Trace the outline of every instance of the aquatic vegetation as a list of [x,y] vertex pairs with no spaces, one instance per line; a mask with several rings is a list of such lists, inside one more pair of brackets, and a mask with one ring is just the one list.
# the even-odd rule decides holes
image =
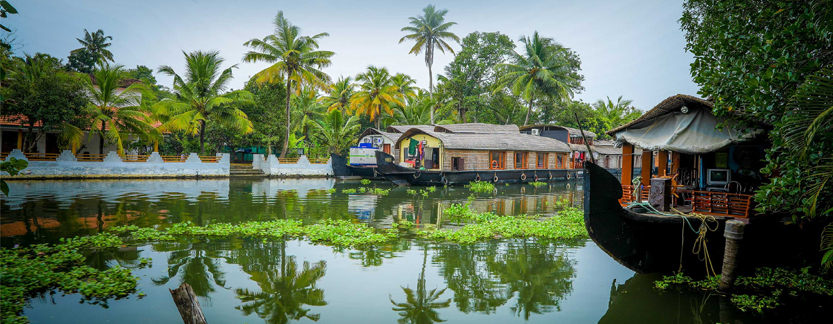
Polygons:
[[314,242],[340,246],[357,246],[377,244],[385,242],[391,238],[385,235],[376,233],[375,230],[363,224],[357,223],[352,223],[346,220],[323,220],[320,223],[304,227],[304,231],[306,236],[310,241]]
[[358,192],[363,194],[364,193],[368,191],[368,188],[363,187],[359,187],[361,188],[358,188]]
[[411,189],[407,189],[406,192],[409,195],[417,195],[418,192],[415,190]]
[[391,189],[373,188],[371,189],[369,189],[368,192],[372,194],[377,195],[385,196],[389,194]]
[[546,185],[546,183],[545,182],[535,181],[527,184],[534,186],[534,187],[538,187]]
[[361,184],[366,186],[370,184],[371,182],[371,180],[367,179],[362,179],[360,182]]
[[343,189],[342,192],[342,194],[354,194],[358,191],[355,189]]
[[95,303],[111,298],[122,298],[136,292],[137,278],[131,275],[130,270],[118,266],[102,271],[90,267],[85,265],[86,259],[81,250],[117,248],[124,243],[113,234],[105,233],[93,236],[64,240],[60,243],[52,246],[46,244],[34,245],[28,248],[0,249],[0,272],[2,276],[0,284],[0,312],[4,323],[28,323],[27,317],[20,315],[28,300],[34,293],[50,289],[58,289],[66,293],[78,293]]
[[489,182],[481,181],[476,181],[474,182],[470,182],[467,186],[471,192],[480,193],[492,193],[495,191],[495,187],[493,183]]
[[431,193],[434,193],[436,191],[436,187],[435,186],[431,186],[425,189],[427,190],[427,191]]
[[532,237],[550,239],[562,239],[586,237],[587,233],[584,223],[583,212],[575,208],[571,208],[560,212],[555,216],[542,220],[534,216],[500,216],[489,213],[471,213],[464,216],[473,219],[476,223],[466,225],[457,230],[420,231],[419,236],[434,240],[454,242],[464,244],[471,244],[483,240],[498,238],[528,238]]
[[[735,306],[744,311],[754,311],[759,313],[776,308],[781,304],[781,298],[785,296],[796,297],[800,294],[806,294],[833,297],[833,282],[820,276],[809,273],[809,267],[798,270],[793,270],[782,268],[769,268],[765,267],[756,269],[754,276],[740,276],[736,278],[734,290],[731,299]],[[661,280],[655,282],[655,287],[660,290],[667,290],[673,287],[685,287],[693,289],[713,291],[717,292],[719,287],[720,275],[711,277],[701,280],[694,280],[680,272],[672,276],[666,276]]]
[[329,192],[331,194],[336,193],[337,191],[337,189],[335,188],[331,188],[326,191]]

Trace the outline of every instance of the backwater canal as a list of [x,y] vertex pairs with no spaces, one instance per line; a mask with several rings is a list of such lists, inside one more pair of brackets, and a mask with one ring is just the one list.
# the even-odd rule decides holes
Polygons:
[[[766,323],[779,321],[737,311],[725,297],[697,292],[659,292],[652,288],[656,275],[638,275],[613,261],[589,239],[544,242],[539,240],[499,239],[468,245],[433,242],[411,237],[371,248],[347,249],[312,244],[302,240],[281,241],[237,238],[218,239],[183,239],[95,253],[87,257],[89,265],[102,269],[118,266],[132,269],[144,295],[92,304],[76,294],[44,293],[31,299],[23,314],[33,323],[173,323],[182,322],[168,291],[186,282],[194,288],[209,323],[394,323],[588,323]],[[424,227],[454,227],[442,217],[442,210],[452,203],[465,203],[471,192],[462,186],[439,188],[425,196],[409,194],[406,188],[394,188],[388,195],[344,194],[342,190],[364,187],[393,188],[386,182],[373,182],[367,186],[354,182],[325,179],[289,180],[223,180],[28,181],[10,183],[11,195],[0,197],[2,247],[58,242],[60,238],[91,235],[122,224],[161,228],[186,221],[199,225],[283,219],[295,219],[311,224],[324,219],[345,219],[382,229],[399,220],[408,220]],[[552,216],[554,203],[562,201],[581,207],[581,183],[558,182],[537,188],[529,185],[498,186],[496,195],[479,195],[472,203],[473,210],[507,215],[536,214]],[[140,263],[143,258],[153,259],[150,267]]]

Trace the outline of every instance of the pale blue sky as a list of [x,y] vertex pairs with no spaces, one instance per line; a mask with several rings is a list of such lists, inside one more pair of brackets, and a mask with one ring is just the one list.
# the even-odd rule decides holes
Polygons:
[[[321,41],[321,48],[336,52],[332,66],[324,70],[335,79],[340,75],[354,75],[370,65],[384,66],[395,72],[403,72],[415,78],[419,86],[428,88],[428,75],[423,58],[407,54],[410,44],[397,44],[409,17],[416,15],[429,3],[449,10],[446,19],[459,24],[450,29],[462,38],[472,31],[499,31],[516,40],[522,35],[531,35],[535,30],[578,52],[581,58],[586,90],[576,97],[590,102],[610,96],[613,100],[620,95],[634,100],[634,105],[642,110],[649,109],[667,97],[679,93],[695,95],[699,87],[690,80],[689,65],[694,58],[684,50],[685,40],[677,21],[681,14],[681,1],[658,0],[516,1],[436,1],[432,2],[370,1],[287,1],[149,0],[144,1],[36,0],[13,2],[20,13],[4,20],[4,24],[18,30],[18,35],[24,46],[17,52],[43,52],[65,59],[71,50],[80,47],[75,38],[81,38],[85,28],[91,31],[102,29],[114,38],[111,49],[118,63],[131,67],[141,63],[154,69],[165,63],[180,72],[184,63],[181,51],[219,50],[229,64],[240,63],[231,87],[238,88],[252,75],[268,64],[241,63],[245,40],[271,34],[273,17],[279,9],[307,35],[329,31],[330,37]],[[454,58],[449,54],[436,56],[434,66],[435,76]],[[159,82],[169,87],[171,79],[157,74]]]

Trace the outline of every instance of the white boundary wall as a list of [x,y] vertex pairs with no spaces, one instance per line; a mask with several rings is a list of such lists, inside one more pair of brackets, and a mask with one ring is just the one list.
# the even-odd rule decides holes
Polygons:
[[[164,162],[162,158],[157,152],[153,152],[145,162],[124,162],[115,151],[110,151],[102,162],[78,162],[70,150],[64,150],[60,156],[54,161],[29,161],[29,167],[21,171],[19,176],[26,177],[73,178],[142,178],[165,177],[229,177],[230,155],[226,153],[221,153],[219,162],[212,163],[202,162],[196,153],[191,153],[185,162]],[[7,156],[28,161],[20,150],[15,149]],[[0,175],[8,176],[7,172],[2,172]]]
[[327,164],[312,164],[305,155],[300,157],[297,163],[280,163],[275,155],[270,155],[266,159],[263,154],[253,154],[253,168],[262,170],[266,174],[270,176],[283,177],[328,177],[333,176],[332,159],[328,159]]

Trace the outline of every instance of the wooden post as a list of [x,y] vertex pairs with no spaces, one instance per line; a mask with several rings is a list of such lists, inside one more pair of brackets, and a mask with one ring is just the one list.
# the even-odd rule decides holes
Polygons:
[[655,178],[650,180],[651,186],[648,201],[656,209],[661,212],[665,212],[670,211],[671,195],[671,178]]
[[719,290],[722,291],[728,291],[732,289],[735,279],[735,271],[737,264],[737,259],[739,251],[740,242],[743,237],[745,223],[738,220],[730,220],[726,222],[724,231],[725,243],[724,257],[720,281]]
[[658,176],[662,177],[667,175],[668,152],[669,151],[658,151],[657,156],[657,158]]
[[207,322],[204,316],[196,296],[191,286],[183,282],[177,289],[169,290],[172,296],[180,314],[185,324],[206,324]]
[[[672,152],[671,161],[671,174],[674,175],[679,173],[680,161],[680,153],[676,152]],[[678,177],[678,181],[680,180]]]
[[634,149],[633,145],[628,143],[624,143],[622,150],[621,173],[621,183],[624,185],[631,185],[633,178],[633,157]]
[[641,183],[645,186],[649,186],[650,182],[652,166],[652,151],[643,149],[642,153],[641,170]]
[[17,149],[22,151],[23,149],[23,138],[24,138],[22,129],[18,129],[17,135]]
[[154,152],[159,152],[159,143],[158,141],[154,141]]

